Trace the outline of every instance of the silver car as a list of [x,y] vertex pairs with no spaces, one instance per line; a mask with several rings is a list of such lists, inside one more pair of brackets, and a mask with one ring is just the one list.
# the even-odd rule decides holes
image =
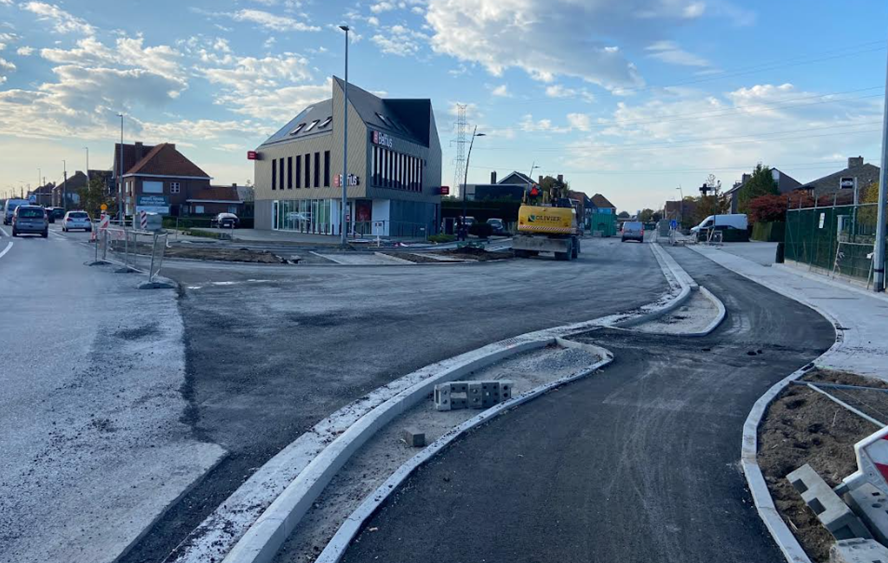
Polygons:
[[628,240],[636,240],[642,243],[644,242],[644,226],[642,222],[636,221],[628,221],[623,224],[622,229],[621,242],[624,242]]
[[92,232],[92,224],[89,216],[86,211],[70,211],[65,214],[63,224],[62,230],[66,232],[76,229],[81,229],[87,232]]
[[29,205],[21,205],[16,207],[12,219],[12,236],[15,237],[21,234],[27,233],[40,235],[44,238],[48,238],[48,220],[45,209],[41,206]]

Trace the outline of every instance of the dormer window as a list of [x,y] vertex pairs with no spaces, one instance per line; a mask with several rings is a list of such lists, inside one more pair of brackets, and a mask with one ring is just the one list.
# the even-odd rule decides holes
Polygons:
[[332,116],[328,116],[318,127],[318,129],[327,127],[331,122],[332,120]]
[[297,127],[290,132],[290,135],[296,135],[305,127],[305,123],[300,123]]
[[315,120],[305,128],[304,132],[306,132],[306,133],[312,130],[319,122],[319,120]]

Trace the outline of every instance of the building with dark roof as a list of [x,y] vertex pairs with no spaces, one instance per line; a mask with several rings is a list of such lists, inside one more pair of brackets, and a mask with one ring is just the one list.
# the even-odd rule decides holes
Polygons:
[[594,210],[592,211],[599,210],[610,209],[612,213],[616,214],[616,207],[605,197],[601,193],[597,193],[590,198],[590,207]]
[[[348,134],[348,160],[346,178],[348,230],[360,234],[391,236],[422,236],[437,232],[440,219],[441,150],[431,101],[427,99],[383,99],[349,83]],[[342,163],[343,159],[344,83],[335,76],[332,82],[332,97],[307,107],[249,155],[254,158],[255,228],[333,235],[340,233]]]
[[[802,184],[792,177],[776,168],[770,168],[772,176],[776,184],[779,194],[786,194],[800,188]],[[752,174],[744,173],[740,181],[735,183],[732,188],[725,192],[724,196],[730,205],[728,213],[734,214],[738,213],[739,197],[739,192],[748,180],[752,179]]]
[[844,193],[852,193],[853,189],[843,191],[840,185],[841,178],[854,178],[859,189],[863,189],[879,181],[880,167],[865,162],[862,156],[848,158],[848,166],[844,169],[801,185],[798,189],[806,190],[810,196],[818,199],[824,196],[840,195]]

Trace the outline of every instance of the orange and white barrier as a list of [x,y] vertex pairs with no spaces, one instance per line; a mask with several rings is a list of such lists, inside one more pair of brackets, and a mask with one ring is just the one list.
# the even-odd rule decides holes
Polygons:
[[854,447],[858,468],[856,472],[843,479],[843,485],[849,490],[855,489],[864,483],[870,483],[888,496],[888,426],[856,443]]

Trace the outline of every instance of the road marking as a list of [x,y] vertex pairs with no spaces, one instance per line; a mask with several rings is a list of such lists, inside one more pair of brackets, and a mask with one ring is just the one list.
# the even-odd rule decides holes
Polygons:
[[8,241],[6,248],[1,252],[0,253],[0,258],[1,258],[13,247],[13,243],[11,240],[9,243]]
[[2,234],[8,237],[9,236],[10,236],[8,232],[6,232],[1,226],[0,228],[0,232],[4,233]]

